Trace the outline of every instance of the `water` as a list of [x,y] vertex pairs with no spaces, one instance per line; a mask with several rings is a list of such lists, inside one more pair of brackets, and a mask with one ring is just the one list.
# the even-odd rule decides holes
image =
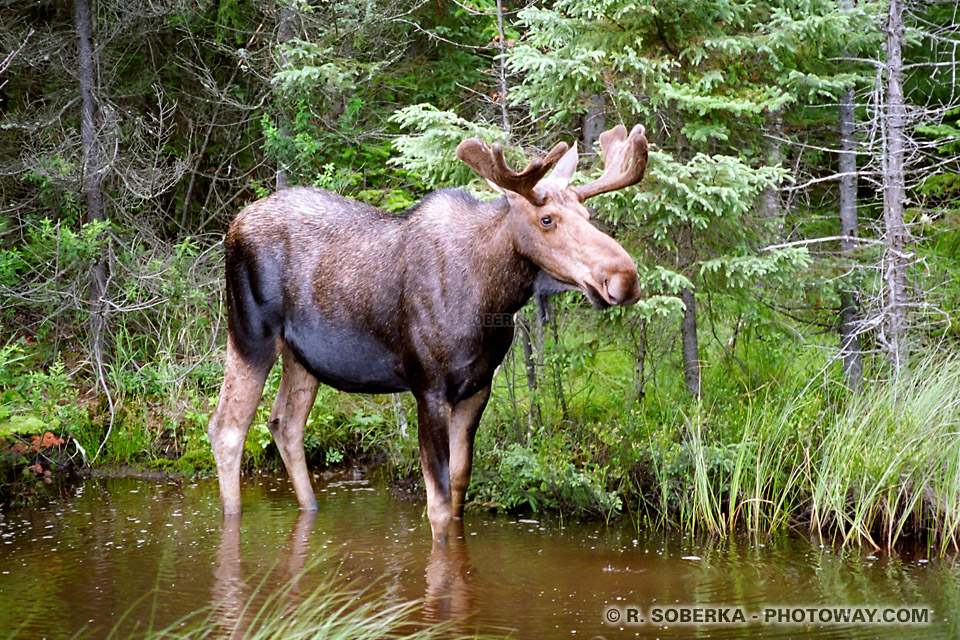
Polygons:
[[[83,629],[91,637],[105,637],[112,628],[163,627],[188,613],[211,605],[241,617],[246,599],[262,581],[267,589],[302,574],[305,586],[336,570],[349,585],[371,585],[390,601],[428,599],[419,615],[427,620],[452,620],[461,631],[479,630],[523,638],[715,637],[720,638],[944,638],[960,636],[960,569],[954,559],[928,560],[920,556],[843,552],[794,535],[763,542],[721,541],[639,532],[627,521],[610,525],[468,512],[461,537],[443,549],[432,549],[422,502],[403,499],[355,472],[316,480],[320,510],[315,516],[299,514],[286,477],[266,475],[244,478],[243,518],[222,520],[215,479],[155,480],[124,478],[92,478],[72,489],[72,496],[40,507],[5,513],[0,525],[0,638],[67,638]],[[765,608],[823,606],[911,607],[931,611],[928,625],[839,625],[762,623]],[[649,617],[661,606],[661,616],[682,615],[678,605],[694,607],[739,607],[750,624],[705,626],[653,623]],[[633,608],[644,624],[624,625]],[[615,626],[603,619],[621,615]]]

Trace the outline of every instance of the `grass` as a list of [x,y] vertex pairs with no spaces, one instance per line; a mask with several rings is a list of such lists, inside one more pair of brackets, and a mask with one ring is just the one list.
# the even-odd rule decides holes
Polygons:
[[855,398],[846,411],[837,416],[819,447],[810,493],[811,523],[818,531],[836,531],[846,541],[862,541],[874,547],[891,546],[908,534],[929,534],[928,542],[943,552],[960,550],[957,537],[960,523],[960,359],[930,359],[913,368],[908,378],[881,387],[872,393]]
[[[210,638],[242,638],[246,640],[416,640],[476,638],[455,632],[449,624],[425,623],[422,615],[423,603],[418,601],[396,602],[376,590],[376,585],[361,589],[349,587],[336,562],[325,569],[323,559],[314,558],[304,570],[278,586],[268,584],[267,575],[247,594],[237,590],[223,594],[221,601],[200,609],[165,626],[155,626],[156,602],[163,597],[159,592],[147,595],[154,603],[148,620],[131,621],[132,608],[128,610],[105,636],[106,640],[200,640]],[[91,631],[79,630],[72,637],[79,639],[91,637]],[[319,574],[319,581],[308,589],[303,586],[304,576],[309,576],[312,584]],[[13,630],[11,637],[17,636],[20,630]]]

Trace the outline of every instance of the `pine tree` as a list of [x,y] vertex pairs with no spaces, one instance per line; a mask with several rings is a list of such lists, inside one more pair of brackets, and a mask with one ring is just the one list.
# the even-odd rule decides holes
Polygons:
[[695,397],[700,393],[696,292],[708,290],[736,298],[746,316],[762,314],[754,295],[758,282],[773,287],[810,263],[805,248],[761,251],[784,221],[770,214],[770,196],[788,176],[777,164],[780,146],[772,154],[769,134],[800,118],[806,105],[827,99],[835,101],[839,92],[857,77],[831,60],[850,39],[863,15],[842,13],[835,2],[778,2],[756,5],[731,0],[683,2],[556,2],[551,9],[531,8],[519,13],[527,35],[510,53],[511,67],[525,78],[511,95],[534,112],[550,114],[549,121],[560,127],[593,108],[586,97],[600,95],[609,106],[608,121],[647,122],[649,139],[660,149],[653,154],[643,189],[631,197],[614,193],[596,206],[603,219],[618,225],[646,250],[641,262],[648,291],[682,299],[682,350],[687,390]]

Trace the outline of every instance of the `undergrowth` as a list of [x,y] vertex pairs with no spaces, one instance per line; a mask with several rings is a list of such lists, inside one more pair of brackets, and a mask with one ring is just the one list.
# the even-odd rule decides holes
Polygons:
[[[849,392],[823,346],[802,341],[796,332],[760,318],[750,331],[722,324],[704,329],[715,338],[702,346],[704,397],[694,402],[685,391],[674,340],[675,317],[643,319],[643,350],[639,350],[637,319],[623,313],[596,314],[575,295],[555,300],[556,325],[537,325],[533,310],[524,311],[534,349],[530,360],[516,343],[499,371],[477,440],[470,507],[518,512],[547,510],[598,518],[628,517],[639,526],[671,527],[726,536],[742,530],[760,536],[800,527],[850,543],[889,547],[910,538],[940,552],[956,549],[960,514],[960,358],[943,354],[916,360],[903,380],[885,380],[882,367],[860,393]],[[27,246],[0,255],[5,329],[0,339],[0,459],[15,474],[42,474],[70,464],[134,464],[188,473],[211,473],[214,465],[205,429],[222,381],[224,328],[219,276],[222,266],[217,243],[186,239],[175,245],[153,244],[133,229],[108,229],[124,240],[115,271],[118,307],[112,319],[111,353],[102,379],[94,378],[82,347],[86,323],[83,308],[56,304],[64,291],[80,296],[85,276],[79,267],[103,241],[94,233],[68,233],[63,225],[37,224]],[[375,454],[407,485],[419,484],[415,404],[410,396],[350,396],[322,386],[307,423],[305,443],[313,467],[345,464]],[[271,372],[259,411],[246,442],[245,468],[282,466],[265,424],[281,377],[278,366]],[[64,442],[56,454],[30,446],[48,435]],[[13,283],[33,278],[37,287],[14,291]],[[537,386],[529,385],[528,368],[537,370]]]

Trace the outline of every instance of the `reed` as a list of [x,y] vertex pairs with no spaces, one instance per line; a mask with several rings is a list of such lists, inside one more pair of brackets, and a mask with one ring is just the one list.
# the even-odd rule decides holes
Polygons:
[[908,377],[881,386],[855,398],[830,426],[816,454],[810,490],[811,527],[823,534],[837,533],[844,542],[858,541],[877,547],[891,547],[907,535],[924,536],[926,542],[944,552],[950,549],[957,550],[960,519],[960,359],[932,358],[915,365]]

